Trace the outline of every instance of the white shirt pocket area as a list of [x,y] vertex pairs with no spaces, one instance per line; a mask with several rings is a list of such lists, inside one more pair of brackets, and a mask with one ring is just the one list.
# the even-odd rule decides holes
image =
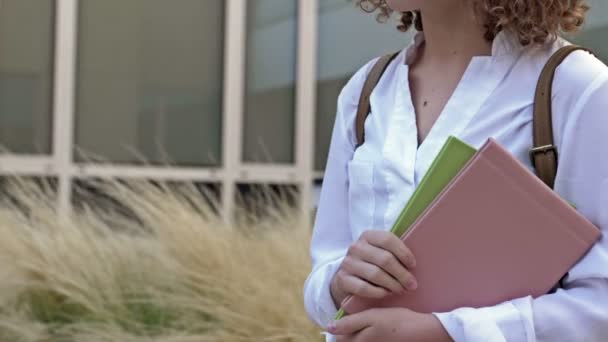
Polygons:
[[348,206],[351,230],[353,241],[357,239],[361,233],[372,228],[375,205],[374,182],[374,171],[375,165],[371,162],[366,162],[353,160],[348,163]]

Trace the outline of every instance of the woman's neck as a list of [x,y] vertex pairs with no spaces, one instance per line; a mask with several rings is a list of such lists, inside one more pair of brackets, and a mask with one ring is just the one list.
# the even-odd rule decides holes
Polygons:
[[484,38],[484,27],[475,20],[472,9],[459,1],[451,2],[455,5],[444,5],[448,1],[437,2],[437,6],[430,5],[426,8],[422,9],[421,13],[424,27],[425,44],[424,51],[424,57],[427,61],[432,63],[461,62],[468,62],[475,56],[491,55],[493,45]]

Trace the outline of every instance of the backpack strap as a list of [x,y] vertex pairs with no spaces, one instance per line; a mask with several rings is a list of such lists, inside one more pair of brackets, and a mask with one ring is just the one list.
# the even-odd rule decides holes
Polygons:
[[360,97],[357,111],[355,125],[356,123],[356,129],[357,147],[361,146],[364,142],[365,138],[365,122],[371,110],[370,98],[372,93],[388,66],[395,58],[399,53],[398,51],[397,53],[389,54],[379,58],[369,73],[362,89]]
[[[570,45],[559,49],[549,59],[543,69],[539,77],[534,102],[533,125],[533,142],[534,146],[529,150],[531,162],[536,171],[537,176],[548,186],[553,190],[558,167],[558,157],[557,148],[554,143],[553,137],[552,116],[552,87],[557,67],[572,53],[579,50],[583,50],[593,54],[593,52],[586,48],[574,45]],[[569,274],[566,273],[549,293],[553,293],[558,289],[563,287],[565,279]]]
[[552,118],[552,85],[557,67],[573,52],[578,50],[591,51],[583,47],[574,45],[571,45],[561,48],[551,56],[542,71],[538,80],[534,103],[534,116],[533,120],[534,146],[529,152],[532,164],[536,170],[537,175],[548,187],[553,188],[557,171],[558,163],[558,159],[557,148],[554,143],[553,137]]
[[[557,148],[554,143],[552,121],[552,86],[557,67],[574,51],[582,50],[592,53],[589,49],[575,45],[568,45],[560,49],[551,56],[544,67],[538,80],[534,102],[533,125],[533,141],[534,145],[529,152],[531,162],[538,176],[548,187],[553,188],[557,172],[558,162]],[[363,86],[359,101],[355,123],[356,129],[357,147],[361,146],[365,139],[365,122],[371,111],[370,99],[371,94],[389,65],[399,53],[395,53],[380,57],[371,70]]]

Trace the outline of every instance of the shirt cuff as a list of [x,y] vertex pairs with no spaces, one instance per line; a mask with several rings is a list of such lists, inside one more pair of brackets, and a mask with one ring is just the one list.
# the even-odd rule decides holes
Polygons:
[[338,270],[344,258],[342,256],[341,258],[326,264],[317,270],[314,276],[316,279],[314,286],[314,302],[309,304],[314,307],[312,311],[316,312],[314,319],[322,328],[326,328],[329,323],[333,322],[338,311],[331,294],[331,281]]
[[439,314],[435,314],[435,316],[441,323],[452,339],[457,342],[465,341],[464,331],[463,327],[461,323],[454,314],[450,313],[443,313]]
[[479,309],[467,308],[459,309],[449,313],[439,313],[435,314],[451,337],[456,342],[521,342],[525,342],[534,341],[534,337],[529,307],[530,309],[531,301],[527,298],[505,303],[492,307]]

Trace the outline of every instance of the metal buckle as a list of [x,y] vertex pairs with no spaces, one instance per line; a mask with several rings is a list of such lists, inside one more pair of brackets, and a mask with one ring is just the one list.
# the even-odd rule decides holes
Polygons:
[[531,162],[533,167],[536,167],[535,162],[535,156],[540,153],[541,153],[545,154],[549,152],[553,152],[556,156],[556,160],[557,158],[557,149],[555,145],[545,145],[543,146],[535,147],[530,149],[529,154]]

